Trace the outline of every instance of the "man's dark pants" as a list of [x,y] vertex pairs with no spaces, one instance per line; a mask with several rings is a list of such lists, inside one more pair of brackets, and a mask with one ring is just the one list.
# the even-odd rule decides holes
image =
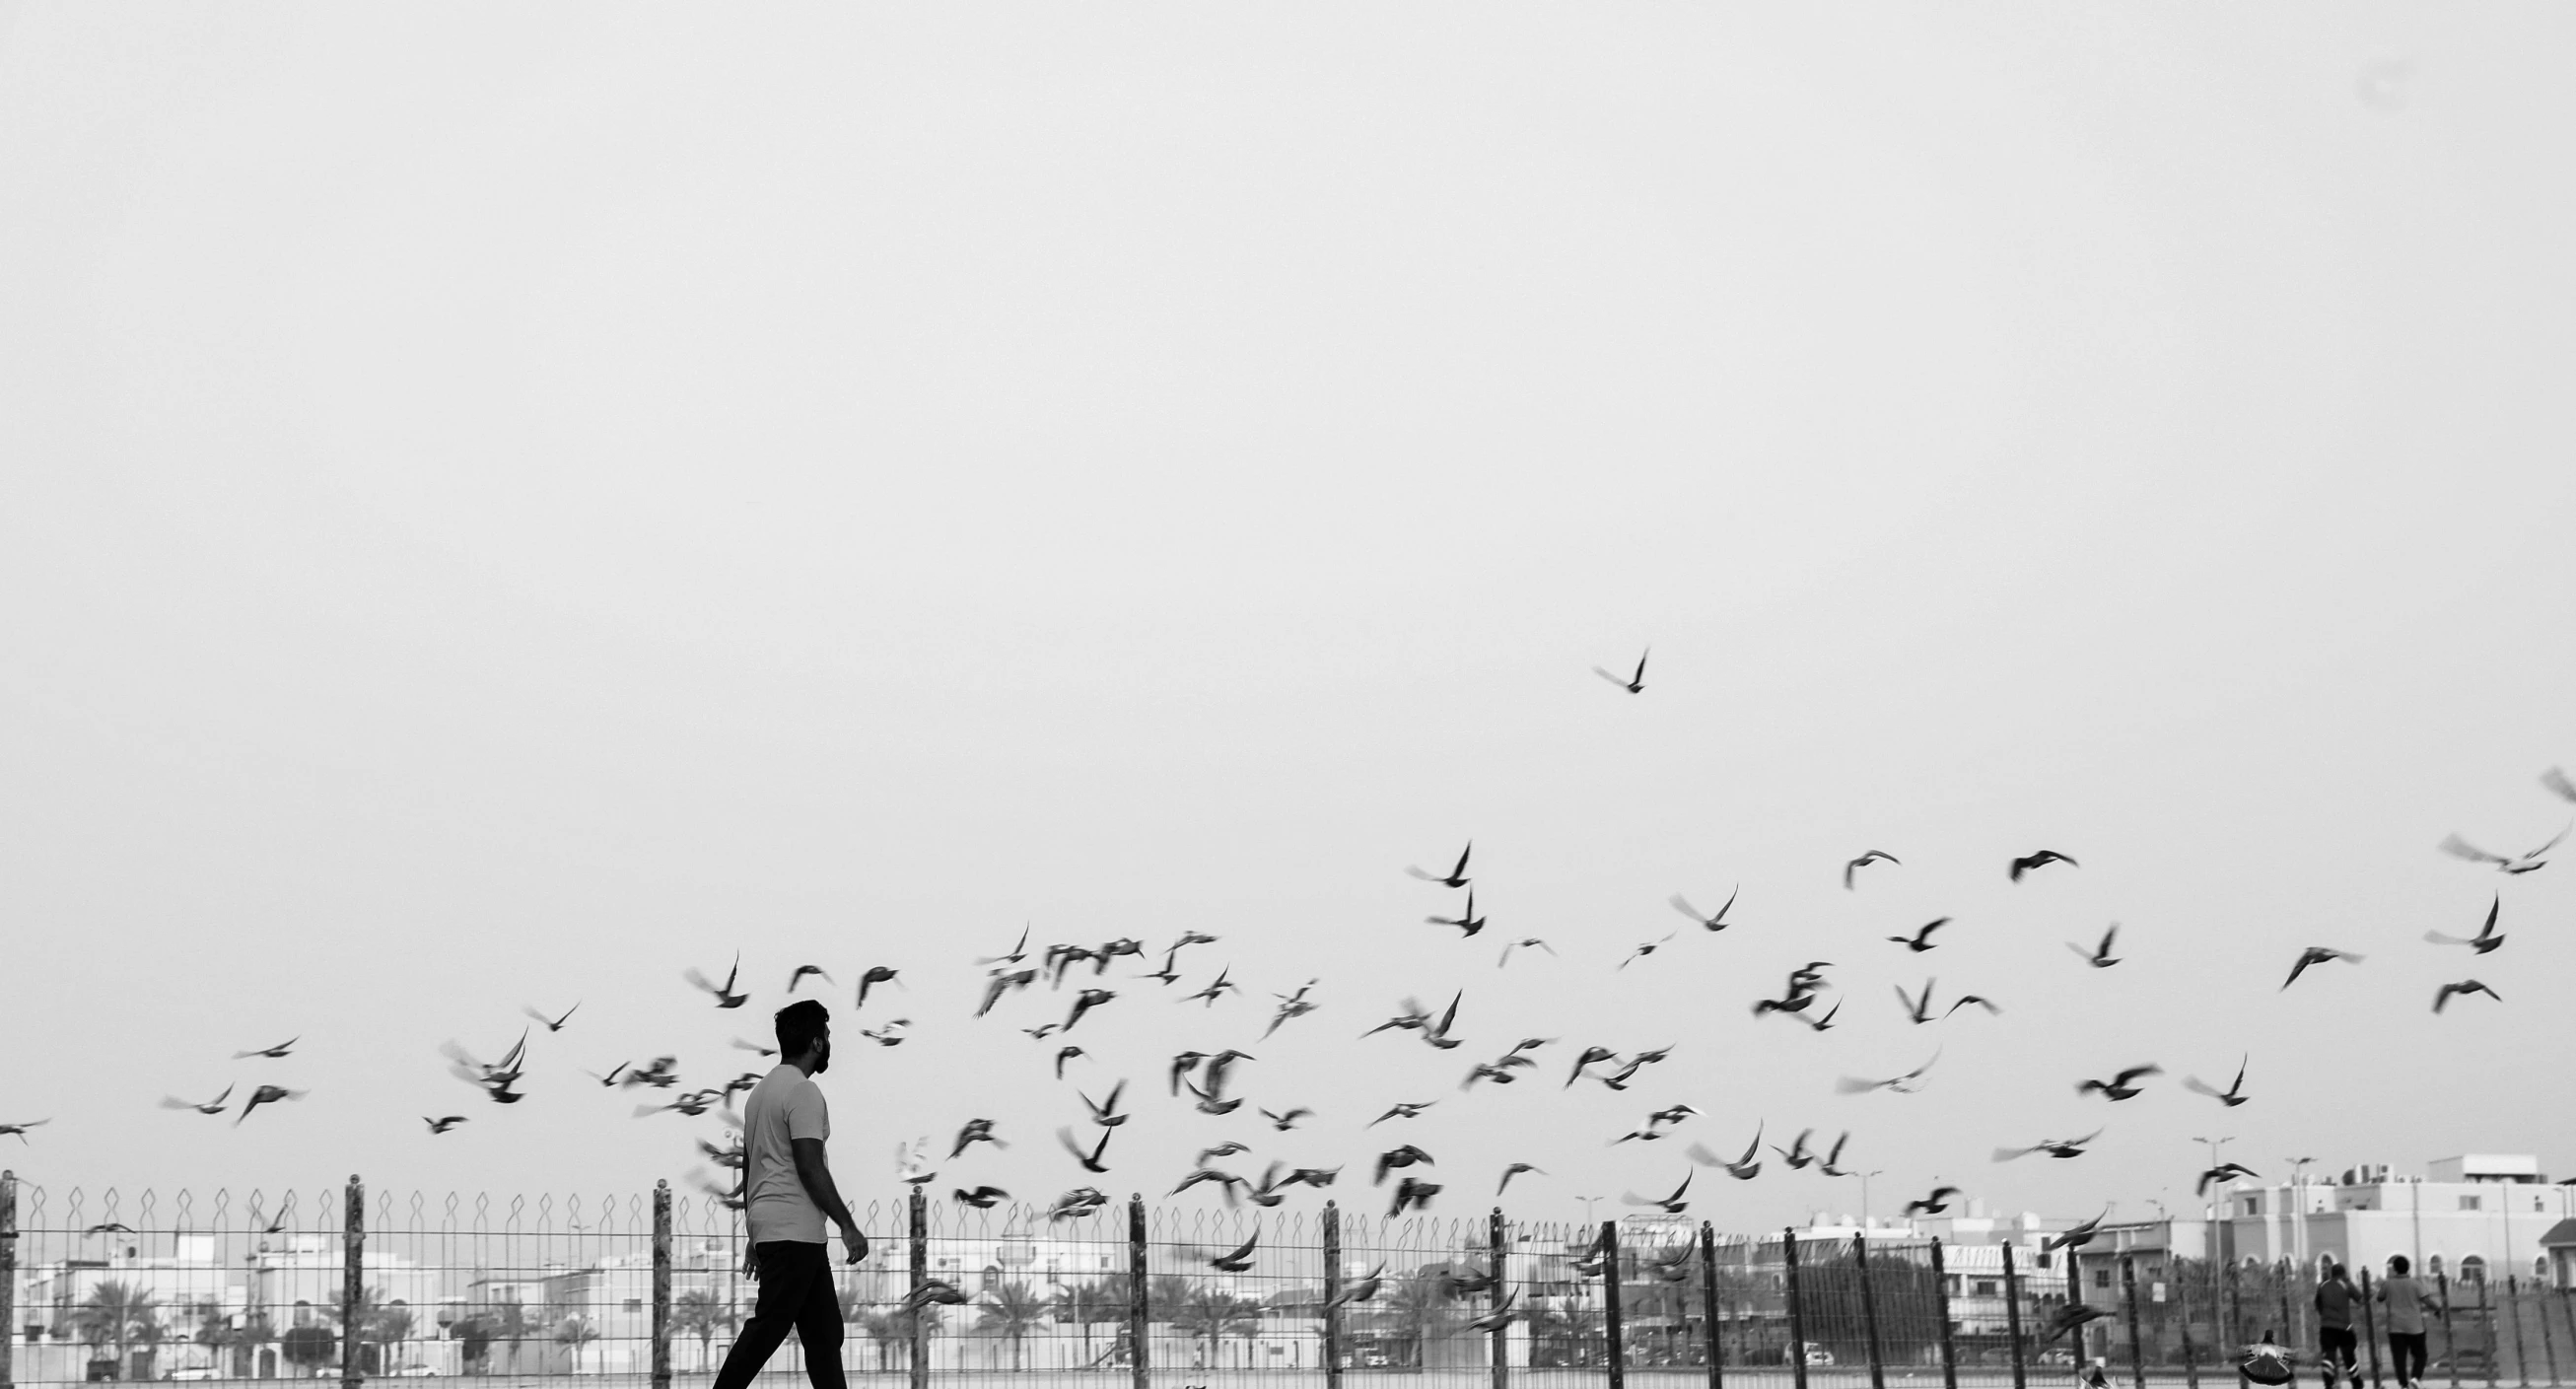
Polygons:
[[846,1389],[840,1356],[844,1332],[826,1244],[771,1240],[756,1245],[759,1262],[758,1292],[753,1315],[745,1322],[714,1382],[714,1389],[746,1389],[793,1328],[804,1350],[808,1378],[816,1389]]

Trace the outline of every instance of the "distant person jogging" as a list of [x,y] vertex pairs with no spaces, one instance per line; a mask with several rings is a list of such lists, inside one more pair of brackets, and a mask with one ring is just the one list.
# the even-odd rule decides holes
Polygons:
[[2375,1287],[2372,1298],[2386,1308],[2387,1335],[2393,1368],[2400,1389],[2418,1389],[2427,1362],[2425,1310],[2428,1292],[2411,1274],[2411,1262],[2405,1255],[2394,1255],[2388,1261],[2388,1276]]
[[2331,1389],[2339,1380],[2358,1386],[2356,1340],[2352,1326],[2358,1294],[2341,1263],[2329,1261],[2324,1278],[2319,1283],[2313,1300],[2318,1319],[2319,1349],[2325,1384]]
[[828,1069],[831,1049],[827,1008],[811,999],[787,1005],[774,1016],[781,1063],[753,1089],[745,1106],[745,1196],[751,1248],[745,1271],[759,1283],[755,1310],[732,1345],[714,1382],[714,1389],[746,1389],[793,1328],[805,1352],[807,1376],[816,1389],[846,1389],[840,1358],[842,1322],[828,1255],[825,1216],[839,1227],[847,1263],[865,1259],[869,1243],[847,1210],[826,1165],[825,1144],[830,1132],[825,1100],[811,1077]]

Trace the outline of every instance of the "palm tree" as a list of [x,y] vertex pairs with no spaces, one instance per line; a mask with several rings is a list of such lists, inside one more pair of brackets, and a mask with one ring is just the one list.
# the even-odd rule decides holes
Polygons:
[[83,1343],[95,1348],[113,1343],[122,1374],[128,1347],[146,1327],[157,1327],[159,1322],[156,1300],[150,1290],[132,1288],[120,1280],[104,1280],[94,1285],[88,1297],[71,1312]]
[[1116,1273],[1086,1282],[1078,1281],[1058,1285],[1050,1300],[1050,1313],[1057,1324],[1072,1324],[1081,1328],[1083,1364],[1087,1366],[1092,1363],[1091,1326],[1100,1320],[1123,1321],[1128,1313],[1130,1279],[1125,1273]]
[[1195,1290],[1179,1304],[1171,1318],[1175,1327],[1207,1340],[1206,1364],[1214,1365],[1219,1339],[1230,1331],[1248,1335],[1257,1330],[1258,1304],[1241,1299],[1221,1289],[1209,1287]]
[[673,1305],[672,1324],[674,1331],[683,1335],[694,1335],[701,1343],[701,1369],[707,1368],[712,1359],[712,1338],[720,1330],[730,1330],[739,1320],[712,1288],[695,1288],[682,1293]]
[[1033,1288],[1021,1281],[1005,1281],[986,1291],[981,1303],[981,1313],[976,1329],[1002,1336],[1014,1349],[1014,1372],[1024,1369],[1024,1335],[1045,1321],[1046,1307]]
[[877,1359],[877,1369],[881,1374],[889,1369],[889,1353],[894,1346],[901,1345],[909,1349],[911,1321],[899,1307],[877,1310],[861,1311],[855,1319],[874,1345]]
[[378,1369],[380,1374],[391,1374],[396,1366],[395,1348],[410,1338],[415,1328],[415,1316],[408,1306],[398,1300],[374,1311],[363,1325],[365,1338],[378,1346]]
[[569,1346],[573,1359],[573,1373],[581,1374],[581,1352],[583,1347],[598,1338],[599,1333],[587,1318],[577,1314],[563,1318],[553,1335],[556,1342]]
[[192,1339],[207,1349],[219,1375],[228,1375],[231,1367],[226,1352],[243,1340],[242,1332],[236,1329],[231,1318],[212,1307],[207,1307],[201,1312],[197,1329]]
[[1446,1330],[1453,1318],[1445,1279],[1440,1271],[1421,1271],[1394,1283],[1385,1294],[1385,1306],[1400,1334],[1411,1341],[1414,1353],[1413,1368],[1419,1371],[1424,1368],[1427,1341],[1434,1333]]

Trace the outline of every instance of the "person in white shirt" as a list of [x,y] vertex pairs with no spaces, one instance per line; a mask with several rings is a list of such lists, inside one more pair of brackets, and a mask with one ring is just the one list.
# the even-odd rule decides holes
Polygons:
[[812,1078],[829,1068],[831,1048],[827,1008],[810,998],[780,1009],[774,1019],[781,1063],[752,1090],[744,1109],[745,1191],[751,1250],[745,1269],[760,1284],[754,1312],[744,1324],[714,1381],[714,1389],[746,1389],[792,1328],[804,1348],[807,1374],[815,1389],[846,1389],[841,1363],[842,1323],[828,1253],[826,1217],[840,1230],[847,1263],[865,1259],[869,1245],[841,1198],[826,1163],[825,1144],[830,1132],[826,1103]]

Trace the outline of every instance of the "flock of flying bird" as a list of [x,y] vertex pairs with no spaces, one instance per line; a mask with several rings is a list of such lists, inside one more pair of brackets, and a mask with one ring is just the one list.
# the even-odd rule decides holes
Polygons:
[[[1143,983],[1173,990],[1185,982],[1183,953],[1218,940],[1193,929],[1151,955],[1141,940],[1050,944],[1032,953],[1026,928],[1009,951],[982,959],[977,1020],[1043,982],[1051,994],[1075,986],[1062,1014],[1018,1029],[1052,1050],[1052,1073],[1058,1082],[1086,1049],[1069,1039],[1086,1019]],[[601,1087],[648,1094],[634,1114],[715,1115],[734,1132],[723,1145],[697,1140],[704,1156],[739,1173],[744,1161],[732,1099],[758,1083],[761,1072],[747,1070],[713,1086],[682,1090],[676,1057],[664,1054],[590,1074]],[[1202,1149],[1171,1193],[1214,1186],[1229,1204],[1279,1205],[1293,1187],[1330,1188],[1342,1170],[1272,1163],[1256,1178],[1217,1164],[1252,1150],[1244,1141],[1227,1141]],[[563,1033],[580,1009],[525,1010],[533,1025],[493,1062],[484,1062],[451,1041],[442,1048],[450,1073],[501,1106],[518,1103],[534,1029]],[[1230,1048],[1173,1053],[1166,1074],[1168,1096],[1210,1116],[1231,1116],[1246,1102],[1232,1091],[1251,1052]],[[1108,1173],[1116,1138],[1135,1115],[1122,1107],[1129,1083],[1120,1078],[1099,1101],[1077,1089],[1087,1119],[1054,1134],[1072,1163],[1086,1176]],[[1834,963],[1818,959],[1790,971],[1778,996],[1751,1002],[1756,1019],[1781,1018],[1821,1033],[1835,1026],[1845,999],[1820,1008]],[[1434,1154],[1411,1142],[1377,1152],[1366,1166],[1376,1187],[1396,1176],[1387,1214],[1427,1208],[1444,1189]],[[997,1119],[969,1119],[939,1159],[927,1138],[897,1147],[898,1176],[918,1188],[983,1144],[1008,1147]],[[1577,1049],[1559,1088],[1590,1080],[1617,1092],[1672,1053],[1669,1046],[1626,1054],[1591,1044]],[[1409,1033],[1435,1051],[1455,1051],[1462,988],[1437,1010],[1408,997],[1398,1012],[1359,1034]],[[1430,913],[1425,921],[1473,939],[1488,925],[1476,907],[1471,841],[1443,873],[1407,867],[1415,878],[1465,895],[1453,913]],[[1491,1059],[1471,1058],[1458,1088],[1514,1084],[1538,1074],[1540,1053],[1560,1039],[1527,1035]],[[261,1106],[302,1099],[307,1091],[260,1082],[233,1108],[238,1083],[205,1102],[170,1097],[163,1107],[246,1121]],[[1841,1177],[1849,1130],[1818,1151],[1811,1128],[1768,1150],[1783,1166]],[[1928,979],[1920,991],[1894,990],[1909,1021],[1927,1025],[1971,1007],[1999,1015],[1999,1004],[1973,992],[1941,1000]],[[2491,853],[2451,836],[2439,849],[2514,877],[2537,871],[2568,831],[2514,857]],[[1691,1163],[1749,1181],[1764,1168],[1764,1132],[1760,1125],[1732,1160],[1695,1141],[1684,1148]],[[2143,1064],[2076,1083],[2077,1093],[2116,1103],[2134,1098],[2161,1067]],[[1318,978],[1272,997],[1262,1040],[1318,1010]],[[1675,1103],[1608,1141],[1611,1145],[1665,1140],[1701,1110]],[[738,955],[721,983],[692,968],[682,976],[722,1011],[748,1003]],[[2485,956],[2502,947],[2500,892],[2474,936],[2428,933],[2427,940]],[[1922,1066],[1888,1078],[1843,1076],[1838,1093],[1913,1092],[1941,1058],[1938,1049]],[[1994,1160],[2080,1157],[2102,1132],[1994,1150]],[[2362,964],[2359,954],[2322,944],[2301,950],[2280,987],[2285,991],[2320,964]],[[2082,866],[2069,854],[2042,848],[2008,863],[2008,881]],[[1222,967],[1177,1002],[1210,1008],[1245,990]],[[1060,1219],[1098,1210],[1110,1198],[1082,1184],[1048,1202],[1048,1215]],[[1724,932],[1737,893],[1710,914],[1676,893],[1668,903],[1704,933]],[[863,1014],[879,985],[905,988],[898,969],[879,964],[858,975],[852,1014]],[[2094,943],[2066,942],[2090,969],[2120,965],[2116,923]],[[1937,949],[1950,917],[1884,939],[1914,956]],[[2247,1102],[2245,1063],[2224,1090],[2189,1076],[2181,1084],[2230,1108]],[[1625,1195],[1626,1202],[1679,1215],[1687,1206],[1695,1169],[1664,1196]],[[1307,1106],[1254,1107],[1253,1112],[1273,1132],[1291,1132],[1316,1113]],[[2462,995],[2501,996],[2476,977],[2440,982],[2431,1001],[2436,1014]],[[1847,891],[1899,858],[1872,848],[1842,866]],[[856,1028],[862,1039],[890,1048],[906,1041],[909,1018]],[[1905,1205],[1906,1215],[1939,1215],[1960,1192],[1943,1184]],[[1363,1126],[1403,1125],[1439,1101],[1398,1102]],[[982,1209],[1010,1197],[1003,1188],[981,1184],[955,1188],[955,1200]],[[237,1063],[287,1060],[300,1038],[234,1054]],[[790,973],[783,992],[794,996],[811,980],[835,984],[823,967],[804,963]],[[1207,1261],[1219,1270],[1248,1267],[1259,1238]],[[2576,782],[2554,767],[2540,779],[2551,794],[2576,804]],[[1632,695],[1644,692],[1644,657],[1626,679],[1595,666],[1595,673]],[[2200,1189],[2255,1172],[2228,1162],[2200,1173]],[[428,1135],[445,1135],[469,1119],[454,1113],[421,1116]],[[1556,951],[1534,935],[1506,942],[1498,963],[1506,968],[1517,950]],[[1637,945],[1615,968],[1623,970],[1674,940],[1679,931]],[[1501,1166],[1496,1196],[1524,1173],[1546,1173],[1517,1160]],[[26,1137],[45,1120],[0,1123],[0,1136]],[[1158,955],[1160,968],[1112,977],[1112,965],[1125,958],[1140,967]],[[2053,1238],[2052,1244],[2081,1244],[2100,1217]],[[731,1188],[700,1180],[707,1192],[739,1206],[739,1177]],[[736,1040],[742,1050],[774,1056],[767,1046]]]

